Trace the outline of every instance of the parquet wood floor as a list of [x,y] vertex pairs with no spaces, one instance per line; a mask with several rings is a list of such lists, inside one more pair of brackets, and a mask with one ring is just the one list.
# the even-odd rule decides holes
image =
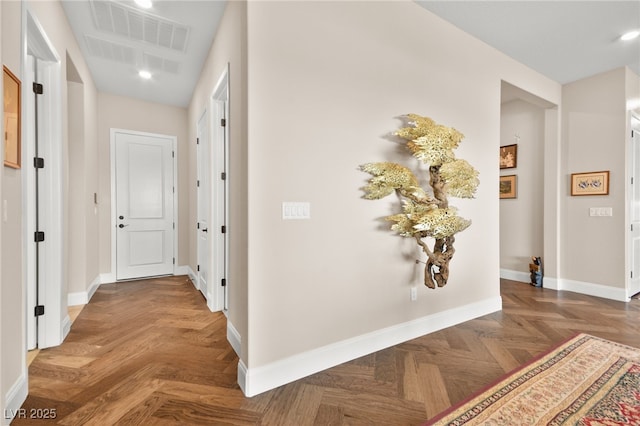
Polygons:
[[60,347],[42,350],[30,366],[29,375],[30,395],[23,406],[28,414],[31,408],[56,409],[56,420],[16,419],[12,424],[111,425],[160,425],[223,424],[246,425],[410,425],[419,424],[575,333],[584,332],[629,345],[640,346],[640,300],[623,303],[570,293],[532,287],[525,283],[502,280],[503,310],[366,356],[251,398],[245,398],[236,383],[237,357],[226,340],[226,318],[220,313],[209,313],[203,298],[186,277],[171,277],[125,283],[102,285],[77,318],[67,339]]

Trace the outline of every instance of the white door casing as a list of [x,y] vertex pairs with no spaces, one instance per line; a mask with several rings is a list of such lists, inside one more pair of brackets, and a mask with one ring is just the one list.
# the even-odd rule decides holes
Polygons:
[[114,152],[115,172],[114,216],[112,222],[115,232],[116,266],[116,280],[122,280],[173,274],[175,261],[174,254],[175,233],[174,210],[174,163],[175,137],[138,132],[112,129],[112,148]]
[[629,277],[629,282],[627,288],[627,297],[631,297],[635,294],[640,293],[640,129],[635,129],[632,131],[631,146],[631,151],[632,155],[631,164],[631,182],[630,186],[631,190],[630,227],[630,261],[631,271]]
[[213,296],[211,290],[209,277],[211,269],[211,260],[210,233],[214,230],[210,230],[211,201],[210,168],[210,149],[208,112],[206,109],[197,124],[197,213],[197,225],[196,229],[197,239],[197,287],[204,295],[210,308],[214,305]]
[[230,119],[228,110],[229,100],[229,67],[228,65],[215,87],[211,98],[212,122],[211,143],[213,176],[211,182],[213,201],[211,225],[215,232],[211,235],[213,247],[213,272],[210,279],[214,282],[213,287],[215,304],[214,310],[224,310],[228,309],[229,288],[232,284],[227,279],[229,244],[230,234],[228,207],[230,174],[227,166],[229,162],[229,123]]

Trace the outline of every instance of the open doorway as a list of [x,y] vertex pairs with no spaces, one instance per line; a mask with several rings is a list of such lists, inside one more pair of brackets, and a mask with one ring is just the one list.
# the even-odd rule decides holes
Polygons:
[[517,281],[530,282],[529,267],[532,257],[541,257],[544,264],[547,257],[552,257],[555,265],[555,253],[547,253],[545,237],[546,227],[553,222],[553,218],[545,218],[545,212],[554,194],[546,194],[548,180],[557,178],[552,165],[547,160],[548,156],[554,157],[553,152],[558,147],[553,141],[557,135],[551,130],[556,128],[553,113],[557,113],[555,105],[503,81],[501,93],[501,129],[500,146],[509,156],[507,161],[500,161],[500,179],[511,185],[509,194],[502,194],[500,201],[500,265],[501,277]]

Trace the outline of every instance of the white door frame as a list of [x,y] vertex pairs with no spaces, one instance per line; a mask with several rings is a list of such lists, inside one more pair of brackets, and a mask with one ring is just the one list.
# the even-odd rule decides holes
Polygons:
[[[173,207],[174,223],[178,224],[178,207],[179,191],[177,177],[178,179],[178,172],[177,163],[178,159],[177,144],[177,137],[175,136],[136,131],[114,128],[110,128],[110,164],[111,196],[111,218],[110,222],[111,226],[111,275],[116,281],[117,249],[117,231],[116,192],[116,154],[115,150],[116,146],[116,133],[123,133],[146,137],[154,137],[168,139],[172,140],[173,162],[173,186],[174,190]],[[173,231],[174,235],[173,250],[175,261],[173,267],[173,274],[176,273],[178,258],[178,239],[179,235],[178,230],[179,226],[176,225]]]
[[[210,152],[212,156],[211,167],[213,175],[210,181],[213,197],[212,219],[211,224],[214,232],[211,236],[213,247],[212,253],[213,267],[210,279],[211,283],[214,302],[213,311],[226,311],[228,306],[229,288],[230,283],[227,277],[230,232],[228,208],[229,202],[229,185],[230,175],[228,167],[229,161],[229,66],[228,63],[211,94],[211,117],[212,128],[210,132]],[[223,225],[226,229],[226,235],[220,231]],[[223,118],[226,122],[224,126],[220,125]],[[222,285],[223,278],[226,282],[226,287]],[[225,179],[220,178],[224,172]]]
[[[626,229],[625,236],[626,243],[625,245],[627,254],[626,257],[627,261],[626,274],[626,300],[630,301],[632,296],[639,291],[634,287],[633,282],[637,283],[637,276],[640,271],[633,270],[634,262],[633,255],[639,256],[640,253],[634,253],[633,246],[633,232],[630,230],[633,223],[633,213],[635,197],[634,194],[634,186],[640,185],[640,176],[635,175],[635,170],[640,168],[639,165],[635,164],[635,159],[637,155],[636,150],[640,149],[637,143],[634,142],[634,138],[629,131],[626,154],[627,162],[627,192],[626,203],[627,219],[625,222]],[[635,132],[636,139],[640,133],[640,115],[635,116],[632,112],[629,116],[629,122],[631,131]],[[636,180],[632,185],[631,181],[631,176]],[[631,273],[635,275],[632,280]]]
[[[45,348],[60,345],[70,330],[70,323],[67,311],[66,293],[63,298],[64,267],[63,238],[65,234],[63,219],[63,201],[66,196],[63,184],[62,156],[63,150],[62,127],[61,64],[60,58],[36,17],[23,2],[23,40],[22,64],[23,74],[22,95],[24,100],[22,128],[24,139],[22,146],[23,170],[23,219],[24,223],[23,270],[26,285],[25,292],[26,314],[28,318],[34,314],[30,301],[35,300],[35,273],[36,267],[34,232],[45,231],[45,240],[40,246],[39,303],[45,306],[45,314],[38,319],[38,348]],[[34,136],[34,94],[32,90],[33,76],[27,68],[29,54],[38,58],[38,82],[44,85],[44,94],[38,97],[39,115],[40,157],[44,158],[45,167],[41,169],[42,179],[40,190],[40,230],[35,230],[35,169],[32,164],[35,156]],[[25,340],[28,335],[25,322]]]
[[[196,217],[197,225],[196,230],[197,270],[196,287],[204,294],[208,306],[211,311],[215,311],[215,303],[214,296],[212,292],[213,288],[211,284],[211,271],[213,271],[212,240],[212,235],[214,231],[211,220],[211,177],[212,173],[211,168],[211,141],[210,132],[211,126],[209,110],[205,109],[196,123],[197,146],[196,149],[197,185],[196,198],[197,196],[196,208],[197,212]],[[201,238],[201,222],[204,218],[208,227],[208,231],[206,257],[203,261],[206,265],[201,264],[202,257],[200,240]],[[201,268],[203,265],[208,273],[206,283],[207,288],[202,288],[201,283]],[[206,211],[206,217],[201,217],[201,208],[204,203],[208,204]],[[204,179],[208,180],[209,185],[202,185]],[[206,134],[206,140],[201,140],[202,133]],[[202,152],[205,145],[208,147],[204,150],[205,156]]]

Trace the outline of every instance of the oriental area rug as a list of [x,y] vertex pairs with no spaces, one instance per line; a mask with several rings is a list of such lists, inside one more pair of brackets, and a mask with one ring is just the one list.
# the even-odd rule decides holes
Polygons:
[[589,426],[640,425],[640,350],[585,334],[580,334],[510,374],[476,395],[444,412],[425,425],[519,425],[572,425]]

